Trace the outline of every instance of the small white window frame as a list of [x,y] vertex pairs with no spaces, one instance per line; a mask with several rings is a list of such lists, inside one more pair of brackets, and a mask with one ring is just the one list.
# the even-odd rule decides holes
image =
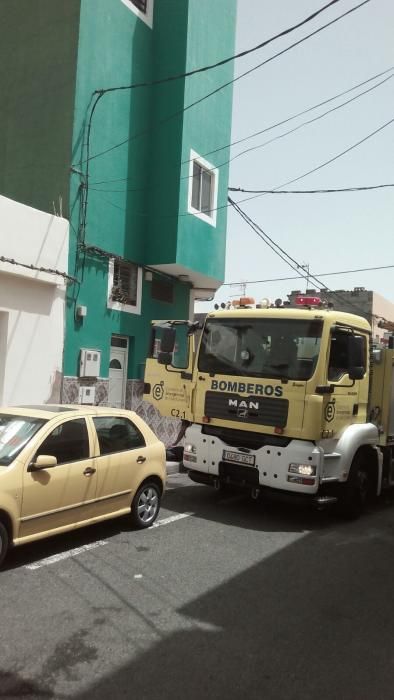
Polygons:
[[112,290],[114,282],[114,265],[115,259],[110,257],[109,261],[108,272],[107,308],[131,314],[141,315],[142,287],[142,268],[138,266],[137,279],[137,300],[136,305],[131,305],[112,300]]
[[151,28],[153,27],[153,10],[154,0],[147,0],[147,9],[146,13],[143,12],[136,7],[131,0],[121,0],[122,3],[130,10],[140,19]]
[[[192,214],[203,221],[216,228],[217,210],[218,184],[219,178],[219,169],[200,156],[192,148],[190,151],[189,174],[188,203],[188,213]],[[203,168],[211,172],[213,179],[212,206],[212,215],[209,215],[196,209],[192,205],[193,172],[193,163],[196,162]]]

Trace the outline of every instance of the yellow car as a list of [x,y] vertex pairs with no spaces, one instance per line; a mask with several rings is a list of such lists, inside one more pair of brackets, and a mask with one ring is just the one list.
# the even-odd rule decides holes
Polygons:
[[129,514],[132,522],[138,528],[150,527],[157,517],[166,477],[165,447],[141,418],[133,412],[108,408],[65,405],[42,405],[0,409],[0,566],[10,545],[19,545],[111,518]]

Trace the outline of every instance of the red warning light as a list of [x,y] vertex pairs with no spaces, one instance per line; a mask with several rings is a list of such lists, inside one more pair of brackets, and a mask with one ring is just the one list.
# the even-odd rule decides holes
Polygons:
[[320,298],[316,296],[299,296],[295,298],[295,304],[299,306],[305,306],[309,307],[314,306],[318,306],[322,303]]

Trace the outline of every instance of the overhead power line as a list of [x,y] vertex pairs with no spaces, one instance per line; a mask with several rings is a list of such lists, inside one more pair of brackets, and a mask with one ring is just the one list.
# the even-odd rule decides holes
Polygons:
[[[242,138],[238,139],[209,151],[201,154],[201,157],[206,157],[244,142],[270,131],[312,111],[333,101],[361,87],[394,70],[394,66],[390,66],[389,68],[374,75],[363,81],[320,102],[309,107],[278,122],[272,124]],[[116,178],[108,180],[94,181],[89,184],[93,185],[110,184],[130,181],[133,178],[127,177],[125,178]],[[175,164],[173,167],[190,163],[192,159],[188,158]],[[147,189],[142,187],[126,190],[129,191],[141,191]]]
[[[101,151],[87,157],[82,163],[98,158],[142,136],[152,133],[153,130],[191,109],[219,92],[223,89],[231,85],[294,48],[337,22],[360,8],[370,2],[370,0],[363,0],[363,1],[319,28],[260,63],[234,78],[219,86],[215,89],[197,100],[171,114],[159,121],[152,127],[137,133]],[[93,93],[97,96],[97,102],[106,94],[111,90],[112,92],[120,88],[109,88],[104,90],[97,90]],[[96,104],[96,102],[90,114],[89,123]],[[125,86],[124,89],[132,89],[132,86]],[[147,82],[146,86],[151,84]]]
[[[258,144],[236,154],[225,161],[215,166],[212,170],[216,170],[233,161],[241,156],[251,152],[253,152],[287,136],[292,134],[304,127],[309,125],[342,108],[374,90],[393,78],[394,77],[394,73],[393,73],[381,81],[349,99],[313,118],[303,122],[295,127],[283,133],[276,136],[261,144]],[[133,188],[111,189],[100,189],[100,191],[109,192],[145,191],[148,188]],[[183,176],[179,179],[181,180],[193,179],[193,174],[189,175]],[[187,160],[180,163],[189,162],[193,159]]]
[[182,79],[220,67],[257,51],[263,48],[276,40],[293,32],[311,21],[335,4],[342,0],[332,0],[296,24],[282,31],[253,47],[232,55],[215,63],[206,65],[186,72],[169,76],[151,81],[147,81],[121,86],[115,86],[95,91],[98,92],[107,93],[117,91],[121,91],[146,87],[153,86]]
[[[296,271],[298,275],[302,277],[306,280],[307,284],[311,281],[325,291],[329,292],[340,300],[355,309],[359,314],[365,315],[365,310],[348,300],[344,300],[340,293],[331,289],[322,283],[320,279],[309,271],[302,274],[303,265],[290,255],[278,244],[250,217],[240,208],[238,204],[229,197],[229,203],[249,226],[265,243],[269,247],[289,266]],[[378,318],[378,316],[372,313],[367,315]]]
[[[300,175],[273,188],[273,191],[276,191],[294,183],[318,171],[342,157],[356,148],[383,130],[394,122],[394,117],[376,129],[343,151],[342,151],[328,160]],[[265,195],[267,192],[262,192],[238,201],[237,204],[247,202]]]
[[[246,280],[223,283],[222,286],[233,286],[243,284],[249,285],[256,284],[276,282],[304,279],[304,275],[298,274],[299,275],[253,280]],[[317,273],[318,277],[336,276],[339,275],[373,271],[393,269],[394,267],[394,263],[389,265],[384,265],[361,268],[351,269],[336,271]]]
[[296,194],[320,194],[337,193],[354,192],[367,191],[394,187],[394,183],[385,183],[385,184],[339,188],[318,189],[306,190],[277,190],[273,189],[269,190],[251,190],[240,188],[229,187],[227,191],[246,193],[269,194],[285,194],[289,195]]

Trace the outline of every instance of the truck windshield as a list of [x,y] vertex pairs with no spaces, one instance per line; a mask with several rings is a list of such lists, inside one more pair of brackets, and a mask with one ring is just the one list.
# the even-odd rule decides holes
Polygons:
[[318,320],[296,320],[285,318],[246,318],[211,319],[206,322],[202,336],[198,362],[198,371],[216,374],[300,380],[307,380],[311,378],[315,369],[319,353],[323,322]]
[[0,466],[8,466],[16,457],[23,448],[42,426],[46,421],[42,419],[8,414],[0,414]]

